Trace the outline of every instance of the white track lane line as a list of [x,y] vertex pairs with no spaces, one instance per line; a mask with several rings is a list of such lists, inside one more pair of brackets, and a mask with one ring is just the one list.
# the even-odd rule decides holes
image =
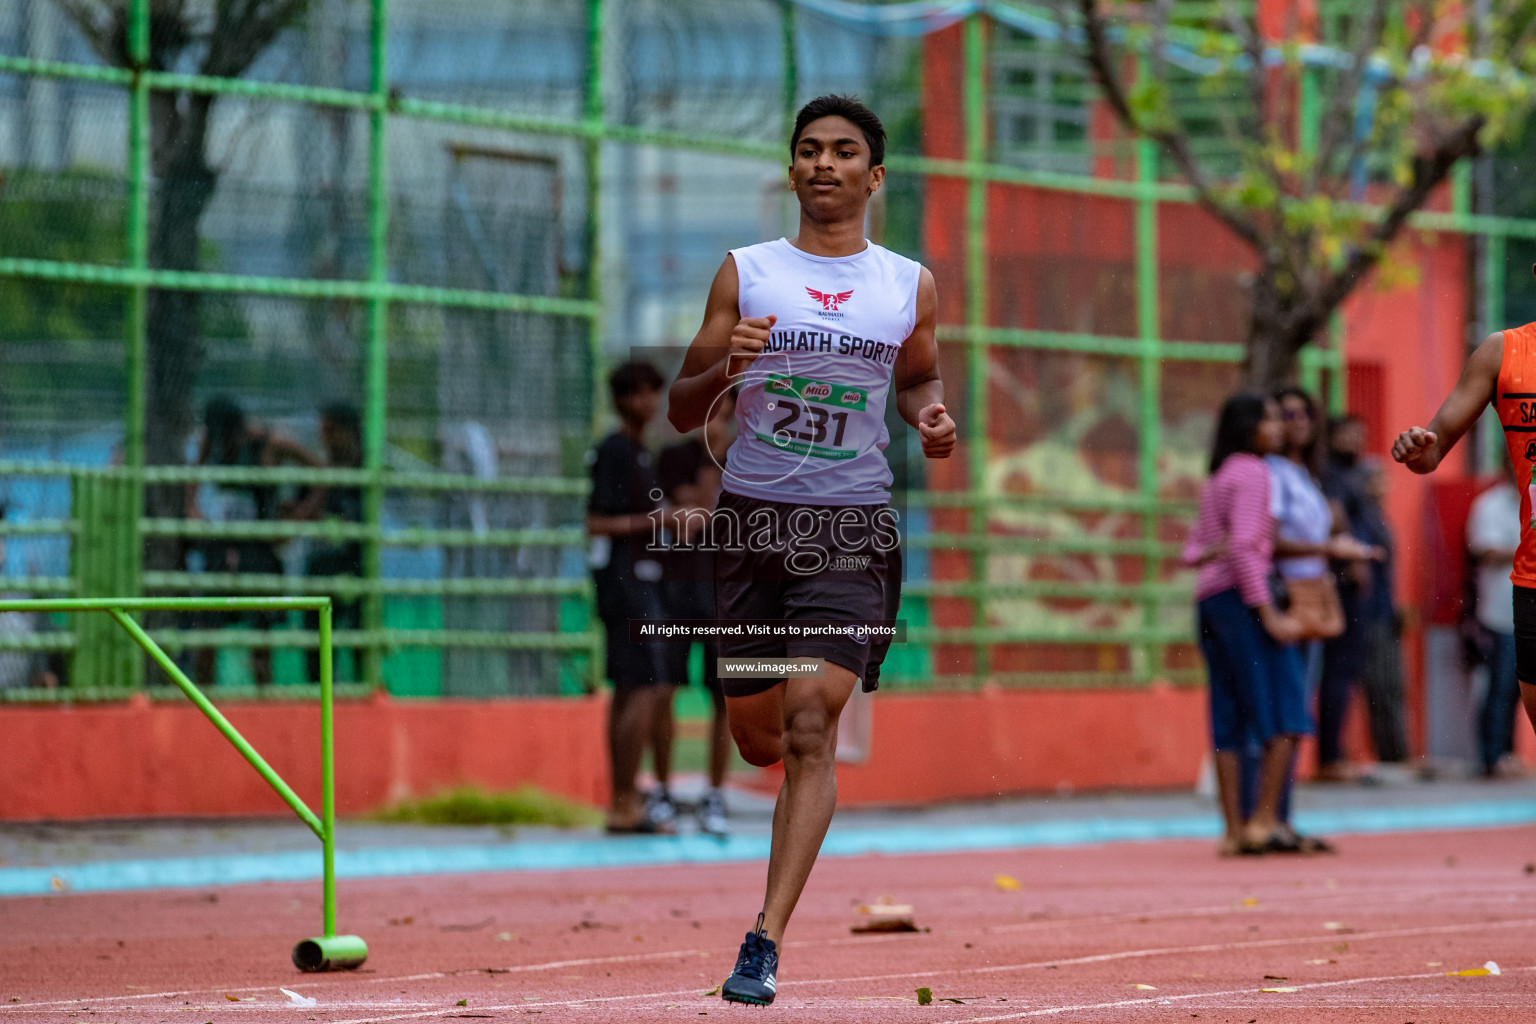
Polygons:
[[[810,979],[785,983],[790,986],[901,979],[939,974],[982,974],[1193,952],[1206,952],[1237,948],[1256,948],[1325,940],[1331,936],[1308,936],[1285,939],[1273,939],[1179,947],[1164,947],[1020,964],[833,979]],[[482,973],[519,973],[589,965],[712,956],[711,950],[679,950],[612,957],[581,958],[493,969],[476,968],[364,979],[364,983],[377,984],[444,978]],[[99,994],[78,998],[22,1003],[0,1004],[0,1011],[33,1009],[110,1000],[115,1002],[213,994],[271,991],[275,986],[269,984],[256,986],[230,986],[126,995]],[[1536,918],[1511,921],[1349,934],[1354,941],[1536,924]],[[1020,930],[1029,926],[1071,925],[1094,920],[1065,918],[1055,921],[1029,922],[1007,928]],[[325,986],[329,980],[295,981],[285,986],[296,989]],[[1107,915],[1096,920],[1134,920],[1145,915]],[[841,939],[805,943],[801,945],[854,943],[861,940]],[[1230,906],[1193,910],[1189,914],[1235,910]],[[1245,913],[1254,913],[1258,908],[1235,908]],[[639,996],[603,998],[643,998]]]
[[[408,975],[364,978],[362,983],[375,984],[425,980],[483,973],[516,973],[549,970],[567,967],[713,955],[704,950],[681,950],[677,951],[609,957],[573,959],[493,969],[475,968]],[[85,1003],[93,1001],[120,1001],[272,991],[279,986],[267,984],[256,986],[231,986],[126,995],[99,994],[78,998],[25,1003],[0,1004],[0,1010],[19,1010]],[[325,986],[327,981],[295,981],[281,986],[295,989]],[[336,981],[347,976],[337,974]]]
[[[946,1024],[978,1024],[1068,1013],[1146,1005],[1156,1006],[1161,1004],[1238,995],[1259,995],[1257,988],[1246,988],[1131,999],[1099,1003],[1042,1008],[1009,1014],[970,1018],[952,1021]],[[1292,986],[1299,991],[1369,984],[1442,978],[1446,975],[1442,972],[1379,976],[1300,984]],[[1536,971],[1536,967],[1529,966],[1507,969],[1504,973]]]
[[[953,975],[973,975],[1185,953],[1219,951],[1237,948],[1254,948],[1322,941],[1328,936],[1305,936],[1287,939],[1259,940],[1245,943],[1171,947],[1126,951],[1075,958],[982,968],[917,972],[889,975],[809,980],[786,983],[780,989],[799,989],[815,985],[842,984]],[[477,1010],[484,1012],[545,1007],[570,1007],[654,999],[697,997],[702,994],[697,987],[678,990],[565,1000],[535,1001],[476,1006]],[[1132,999],[1096,1004],[1032,1010],[1023,1013],[973,1019],[977,1022],[1014,1019],[1067,1012],[1151,1004],[1161,1002],[1254,993],[1252,988],[1244,988],[1173,997]],[[1536,919],[1521,920],[1353,934],[1352,941],[1431,934],[1441,934],[1508,927],[1536,925]],[[331,1024],[384,1024],[389,1021],[410,1020],[444,1015],[449,1009],[439,1007],[431,1010],[335,1021]],[[1311,984],[1296,987],[1316,988],[1388,980],[1392,978],[1383,977]],[[1441,972],[1430,974],[1403,975],[1399,979],[1442,977]]]
[[[1335,933],[1230,943],[1215,943],[1176,947],[1161,947],[985,967],[943,969],[831,979],[814,979],[798,980],[780,985],[781,989],[814,985],[839,984],[959,975],[982,975],[1021,970],[1037,969],[1194,953],[1260,948],[1328,941]],[[1505,928],[1536,926],[1536,918],[1499,922],[1485,922],[1348,934],[1349,941],[1356,942],[1376,939],[1457,933]]]

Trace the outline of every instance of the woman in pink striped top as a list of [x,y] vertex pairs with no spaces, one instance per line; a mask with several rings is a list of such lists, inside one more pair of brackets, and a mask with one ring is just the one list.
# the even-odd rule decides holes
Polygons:
[[[1293,663],[1283,645],[1296,641],[1300,632],[1297,621],[1274,605],[1267,581],[1273,556],[1274,524],[1269,502],[1270,474],[1262,456],[1278,450],[1283,441],[1283,424],[1277,404],[1263,396],[1240,394],[1228,399],[1220,414],[1210,463],[1211,475],[1202,491],[1197,522],[1185,550],[1185,562],[1199,566],[1196,587],[1200,646],[1208,667],[1212,732],[1225,833],[1221,847],[1223,855],[1266,852],[1276,835],[1278,802],[1298,736],[1310,730],[1310,723],[1286,696]],[[1251,735],[1260,739],[1264,749],[1257,802],[1252,816],[1245,822],[1240,811],[1240,755]]]

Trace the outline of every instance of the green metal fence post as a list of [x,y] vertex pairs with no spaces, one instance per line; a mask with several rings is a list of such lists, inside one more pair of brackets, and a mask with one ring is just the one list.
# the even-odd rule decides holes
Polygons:
[[[124,459],[127,472],[129,515],[116,527],[125,532],[123,596],[138,596],[143,556],[138,527],[145,505],[142,472],[146,460],[147,318],[147,286],[138,283],[128,289],[126,374],[127,406],[125,413]],[[129,269],[140,271],[148,269],[148,199],[150,168],[149,86],[145,75],[150,69],[151,50],[149,0],[130,0],[128,46],[134,76],[130,94],[129,155],[129,189],[127,219]],[[115,636],[126,657],[127,684],[137,688],[144,684],[145,662]]]
[[[383,469],[386,444],[388,304],[383,292],[376,292],[368,299],[368,327],[366,353],[364,464],[369,476],[364,493],[364,522],[373,530],[363,544],[363,574],[375,584],[382,576],[381,528],[384,497]],[[374,101],[369,120],[368,212],[369,226],[369,283],[379,289],[388,282],[388,189],[386,131],[387,119],[386,0],[370,0],[370,92]],[[363,598],[363,619],[366,632],[376,635],[384,627],[383,597],[375,586]],[[383,686],[383,650],[376,640],[370,640],[364,651],[362,677],[372,686]]]
[[[1142,537],[1150,544],[1158,540],[1158,461],[1161,450],[1161,360],[1158,257],[1158,203],[1155,190],[1158,173],[1158,150],[1153,140],[1139,139],[1136,146],[1137,181],[1141,188],[1135,211],[1136,271],[1136,301],[1138,336],[1141,350],[1138,369],[1139,385],[1138,491],[1145,505],[1142,514]],[[1132,650],[1133,677],[1141,681],[1155,677],[1162,668],[1162,649],[1148,643]],[[1142,606],[1142,626],[1150,632],[1157,627],[1160,608],[1159,598],[1149,594]],[[1143,580],[1152,585],[1161,577],[1161,559],[1149,554],[1143,561]]]
[[[605,252],[602,240],[602,150],[605,131],[605,33],[607,29],[604,0],[587,0],[587,72],[584,89],[583,116],[586,133],[584,151],[586,182],[586,231],[588,251],[586,297],[595,307],[588,323],[589,360],[592,371],[591,412],[591,432],[595,435],[604,414],[607,393],[603,383],[605,359],[603,349],[604,330],[603,263]],[[593,628],[596,621],[595,596],[590,587],[583,591],[587,628],[593,639],[589,649],[587,671],[589,688],[593,693],[600,689],[605,675],[600,630]]]
[[782,4],[781,27],[781,41],[783,68],[781,95],[784,113],[784,131],[786,136],[792,128],[798,112],[798,84],[797,25],[796,10],[793,0],[785,0]]
[[335,853],[334,744],[333,691],[332,605],[329,600],[319,609],[319,671],[321,726],[323,888],[323,933],[327,938],[336,935],[335,879],[334,857]]
[[[1502,232],[1492,232],[1484,236],[1484,259],[1483,292],[1481,304],[1482,336],[1470,339],[1474,344],[1480,342],[1489,334],[1501,330],[1505,320],[1507,238]],[[1479,432],[1481,443],[1478,455],[1478,469],[1483,472],[1497,472],[1506,457],[1505,442],[1496,413],[1490,409],[1484,415]]]
[[[981,498],[987,486],[988,435],[987,383],[989,356],[986,330],[989,320],[989,298],[987,232],[987,180],[976,173],[988,156],[986,23],[980,15],[971,15],[964,23],[964,112],[967,179],[966,256],[967,404],[965,411],[968,473],[973,502],[970,517],[970,531],[979,538],[987,535],[989,520],[987,504]],[[978,545],[973,555],[973,580],[982,584],[989,582],[989,559],[984,546]],[[991,672],[991,648],[983,642],[975,643],[975,676],[985,679]],[[978,629],[986,627],[988,610],[983,588],[973,600],[973,626]]]

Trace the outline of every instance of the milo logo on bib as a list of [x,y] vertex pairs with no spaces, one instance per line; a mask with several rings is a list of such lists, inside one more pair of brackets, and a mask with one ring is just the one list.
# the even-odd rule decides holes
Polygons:
[[864,389],[832,384],[828,382],[784,375],[770,374],[765,385],[765,390],[772,392],[792,393],[801,397],[804,401],[827,405],[839,405],[857,410],[864,410],[866,406],[866,394]]

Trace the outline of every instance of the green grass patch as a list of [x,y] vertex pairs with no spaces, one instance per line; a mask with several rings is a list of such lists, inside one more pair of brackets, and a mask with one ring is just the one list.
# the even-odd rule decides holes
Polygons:
[[461,787],[428,797],[402,801],[376,813],[373,817],[379,821],[430,824],[514,826],[519,825],[541,825],[572,829],[601,823],[602,815],[597,809],[529,785],[512,792],[487,792],[471,787]]

